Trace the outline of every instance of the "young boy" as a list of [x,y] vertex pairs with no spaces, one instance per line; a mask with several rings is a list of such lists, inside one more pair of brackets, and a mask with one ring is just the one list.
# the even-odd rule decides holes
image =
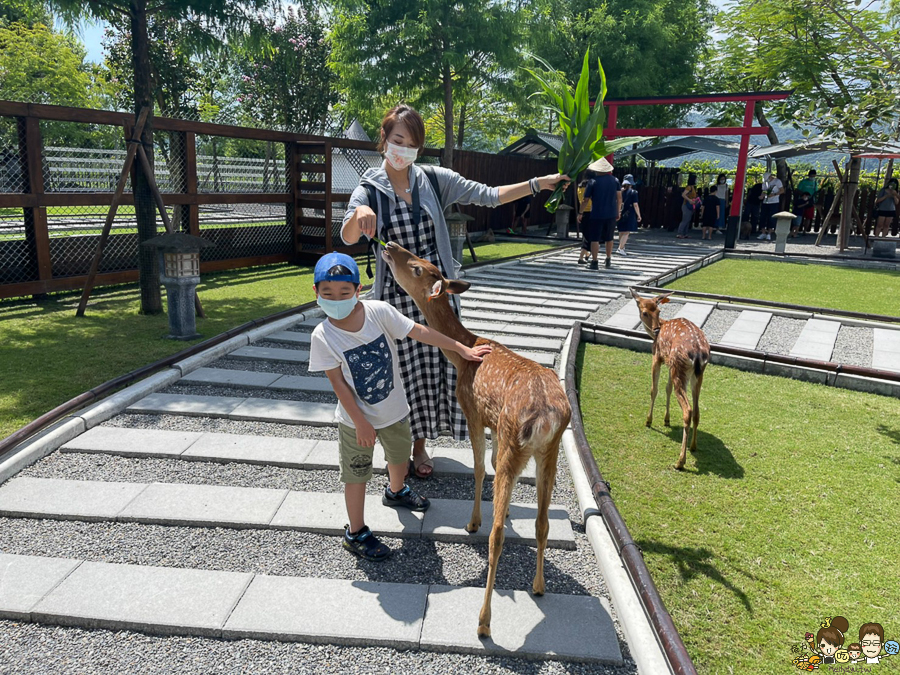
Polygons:
[[412,444],[408,417],[409,407],[399,371],[395,341],[407,337],[441,348],[456,351],[468,360],[479,361],[491,350],[488,345],[470,348],[435,331],[414,322],[385,302],[370,300],[359,302],[360,277],[356,262],[345,254],[331,253],[321,257],[315,268],[314,283],[318,304],[329,317],[315,328],[311,337],[309,372],[325,371],[339,401],[336,412],[339,432],[340,479],[345,485],[345,501],[350,523],[345,529],[342,546],[366,560],[382,561],[392,553],[367,527],[364,519],[365,487],[372,475],[372,459],[376,437],[380,440],[387,460],[389,477],[382,500],[383,505],[426,511],[431,503],[404,483]]
[[721,205],[720,201],[714,188],[710,188],[702,203],[701,211],[702,233],[701,239],[712,239],[712,233],[717,224],[719,218]]

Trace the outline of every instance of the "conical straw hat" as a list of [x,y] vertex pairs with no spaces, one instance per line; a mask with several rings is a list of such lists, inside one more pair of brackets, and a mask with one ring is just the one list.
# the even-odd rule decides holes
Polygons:
[[613,171],[613,167],[605,158],[601,157],[601,158],[595,161],[588,166],[589,170],[599,173],[607,173]]

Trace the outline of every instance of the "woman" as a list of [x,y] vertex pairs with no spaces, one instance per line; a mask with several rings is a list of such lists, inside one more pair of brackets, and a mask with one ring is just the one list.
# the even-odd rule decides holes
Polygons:
[[591,172],[587,171],[583,180],[579,183],[576,191],[578,206],[578,213],[587,214],[587,219],[582,218],[579,225],[582,235],[582,245],[579,251],[579,258],[577,262],[580,265],[588,263],[588,258],[590,255],[590,243],[585,235],[585,229],[590,218],[590,214],[592,207],[591,199],[583,199],[589,182],[593,177]]
[[689,234],[697,205],[699,199],[696,188],[696,175],[691,173],[688,178],[687,185],[682,192],[682,219],[679,225],[676,238],[681,239],[690,238]]
[[[569,178],[558,174],[535,178],[521,183],[494,188],[465,179],[451,170],[435,167],[434,171],[441,194],[440,202],[427,176],[414,162],[424,148],[425,128],[420,114],[409,106],[399,105],[388,112],[382,123],[378,149],[385,158],[381,167],[366,171],[350,199],[341,230],[342,240],[349,245],[356,244],[362,236],[395,242],[438,267],[445,277],[457,279],[460,266],[452,257],[449,233],[441,206],[446,209],[455,203],[496,207],[553,187]],[[426,451],[425,442],[446,431],[459,441],[468,439],[466,423],[455,396],[456,370],[439,350],[406,338],[398,343],[401,376],[409,399],[411,432],[414,442],[410,469],[419,478],[430,478],[434,464]],[[417,323],[424,323],[424,318],[413,301],[394,280],[386,263],[377,254],[373,298],[386,301]],[[379,205],[370,205],[364,183],[374,187],[380,199]],[[454,309],[459,312],[458,296],[453,295]]]
[[898,204],[900,204],[900,191],[898,191],[898,179],[892,178],[878,193],[875,200],[875,209],[877,218],[874,235],[877,237],[888,236],[896,213]]
[[728,194],[728,190],[726,174],[720,173],[717,178],[716,191],[716,195],[719,200],[718,218],[716,224],[716,228],[720,231],[724,231],[726,227],[726,211]]
[[625,248],[630,233],[637,231],[638,225],[641,221],[640,207],[638,201],[638,191],[633,188],[633,178],[629,175],[623,180],[622,205],[622,215],[618,222],[619,240],[619,245],[616,251],[617,254],[627,256]]

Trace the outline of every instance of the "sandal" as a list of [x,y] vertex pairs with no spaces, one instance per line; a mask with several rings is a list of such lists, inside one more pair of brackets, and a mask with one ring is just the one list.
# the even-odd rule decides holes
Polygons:
[[[434,465],[433,459],[429,457],[428,459],[421,462],[417,465],[415,464],[414,459],[409,459],[408,470],[408,476],[414,475],[416,477],[420,479],[429,479],[433,475]],[[423,471],[423,467],[427,467],[428,470]]]

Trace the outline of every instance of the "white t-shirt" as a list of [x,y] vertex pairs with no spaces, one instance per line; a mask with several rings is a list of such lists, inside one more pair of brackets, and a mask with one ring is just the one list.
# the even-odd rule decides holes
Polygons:
[[716,191],[716,196],[721,200],[727,200],[728,192],[728,187],[727,183],[717,184]]
[[[770,204],[775,204],[780,202],[781,194],[783,191],[783,184],[781,180],[777,178],[775,178],[770,181],[763,183],[763,192],[770,190],[774,193],[765,199],[765,203]],[[777,190],[778,194],[774,194]]]
[[[356,332],[349,332],[336,327],[327,319],[318,325],[312,332],[308,370],[312,372],[331,370],[340,366],[345,380],[355,395],[357,404],[365,417],[375,429],[385,428],[403,419],[410,412],[401,378],[395,340],[406,338],[416,323],[385,302],[372,300],[360,301],[366,314],[362,328]],[[339,401],[336,410],[337,422],[355,428],[353,421]]]

